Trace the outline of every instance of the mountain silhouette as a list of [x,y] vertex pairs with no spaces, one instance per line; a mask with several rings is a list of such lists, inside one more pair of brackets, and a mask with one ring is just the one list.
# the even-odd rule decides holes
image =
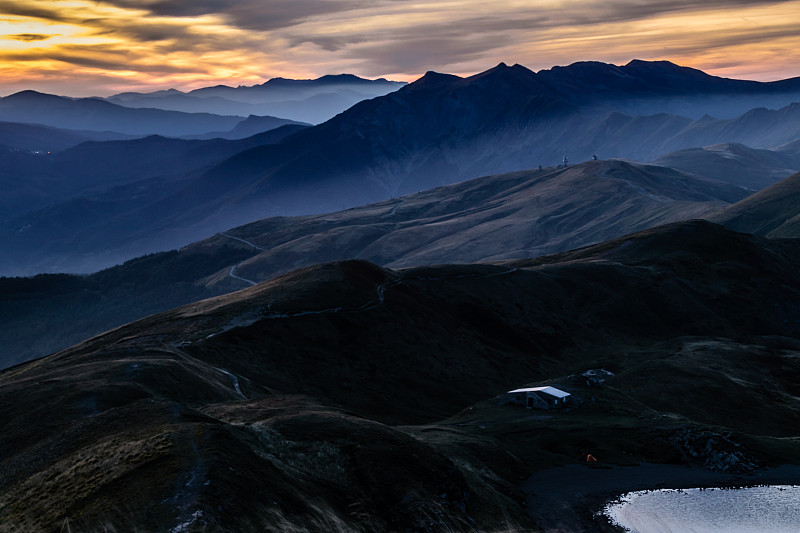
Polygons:
[[193,135],[216,131],[229,131],[242,121],[242,117],[230,116],[221,116],[209,113],[186,113],[154,109],[132,109],[94,98],[73,99],[27,90],[0,99],[0,120],[10,122],[29,123],[76,130],[108,131],[133,135],[145,135],[158,134],[168,136]]
[[[319,214],[377,202],[481,176],[558,165],[566,155],[572,163],[591,160],[593,155],[647,161],[677,150],[726,143],[740,143],[756,149],[772,149],[800,139],[800,104],[773,109],[752,106],[794,97],[797,80],[765,83],[718,78],[663,62],[633,62],[622,67],[588,62],[535,73],[524,67],[502,65],[466,78],[432,72],[392,93],[361,102],[323,124],[294,132],[277,143],[262,143],[184,174],[167,176],[176,189],[152,188],[148,194],[129,189],[76,198],[4,224],[6,236],[26,227],[25,246],[6,241],[10,255],[21,249],[85,250],[94,257],[105,256],[116,262],[144,253],[182,246],[220,231],[266,217]],[[687,101],[688,95],[704,95],[701,103],[716,99],[721,90],[736,96],[751,110],[735,118],[718,119],[707,116],[695,119],[663,112],[677,101]],[[731,183],[756,188],[761,181],[731,173]],[[635,100],[650,115],[629,115],[622,111]],[[43,228],[62,228],[68,217],[71,235],[64,239]],[[113,228],[116,238],[112,244],[103,236]],[[33,255],[17,264],[39,262]],[[81,217],[81,213],[101,213],[100,217]],[[716,173],[716,179],[726,179],[726,173]],[[57,259],[50,264],[68,264]]]
[[106,99],[111,102],[128,107],[141,108],[154,108],[195,113],[202,112],[224,115],[257,116],[270,115],[303,122],[320,123],[345,110],[360,101],[389,93],[402,87],[406,83],[389,81],[384,79],[369,80],[346,74],[338,75],[328,75],[312,80],[301,80],[274,78],[260,85],[232,87],[222,85],[198,89],[185,93],[176,90],[162,91],[151,93],[122,93]]

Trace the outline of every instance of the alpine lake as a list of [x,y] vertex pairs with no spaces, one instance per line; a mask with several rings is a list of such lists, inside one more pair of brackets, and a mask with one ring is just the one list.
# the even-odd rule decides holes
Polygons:
[[742,488],[714,488],[662,489],[630,492],[607,504],[602,512],[612,523],[631,533],[795,533],[800,532],[800,485],[762,485]]

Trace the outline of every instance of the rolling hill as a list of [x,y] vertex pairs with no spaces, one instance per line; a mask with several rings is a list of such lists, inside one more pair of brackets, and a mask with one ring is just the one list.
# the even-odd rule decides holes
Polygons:
[[[423,267],[394,272],[363,261],[329,263],[299,270],[249,289],[192,304],[121,327],[51,356],[0,373],[0,415],[6,423],[0,438],[0,497],[5,525],[18,529],[57,529],[67,522],[74,530],[117,529],[235,531],[292,530],[386,531],[521,530],[534,527],[549,510],[525,505],[520,483],[531,471],[576,463],[581,450],[591,449],[609,469],[619,464],[646,477],[645,462],[715,466],[717,457],[731,457],[724,468],[731,475],[800,460],[795,428],[800,423],[797,302],[800,292],[798,243],[747,236],[701,220],[668,225],[562,255],[494,264]],[[576,399],[571,409],[538,413],[498,403],[498,394],[525,383],[548,383],[570,391]],[[591,508],[577,494],[562,509],[599,528]],[[610,373],[605,383],[589,386],[581,373],[602,368]],[[683,482],[692,483],[699,472],[687,467]]]
[[[698,180],[673,170],[621,161],[595,161],[562,169],[546,169],[486,177],[359,208],[318,216],[269,218],[229,230],[172,252],[156,255],[83,277],[65,276],[51,278],[50,283],[8,279],[4,290],[0,290],[0,313],[7,317],[0,329],[6,341],[0,349],[0,367],[53,352],[89,336],[137,318],[200,298],[238,289],[300,267],[327,261],[360,258],[393,268],[438,263],[464,263],[535,256],[591,244],[664,223],[707,216],[747,194],[742,189]],[[88,319],[65,327],[63,316],[82,316]],[[33,272],[46,266],[44,261],[26,265]],[[52,231],[70,231],[69,220]],[[171,265],[197,264],[183,272]],[[80,250],[82,235],[78,232],[75,246]],[[166,279],[176,287],[164,292]]]
[[203,246],[228,244],[237,237],[258,246],[257,255],[237,265],[237,275],[248,279],[262,281],[297,268],[327,261],[359,258],[393,268],[442,263],[464,263],[532,257],[592,244],[665,223],[707,216],[747,195],[742,189],[695,179],[675,170],[618,160],[589,162],[562,169],[535,170],[486,177],[415,194],[385,202],[318,216],[269,218],[226,231],[197,244]]
[[800,174],[796,174],[790,177],[724,209],[718,213],[708,219],[736,230],[774,238],[800,238]]
[[774,184],[800,171],[800,158],[788,149],[765,150],[751,148],[739,143],[725,143],[708,146],[681,150],[667,154],[655,160],[654,164],[677,169],[709,179],[740,186],[757,191]]

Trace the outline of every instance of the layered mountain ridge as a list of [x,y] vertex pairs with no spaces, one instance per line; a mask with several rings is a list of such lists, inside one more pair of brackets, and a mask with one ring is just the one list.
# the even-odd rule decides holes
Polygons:
[[347,74],[323,76],[312,80],[300,80],[280,78],[273,78],[260,85],[231,87],[223,85],[196,89],[186,93],[177,90],[161,91],[153,93],[123,93],[106,98],[111,102],[132,108],[152,107],[168,110],[190,112],[211,112],[223,115],[229,114],[242,116],[257,115],[270,115],[317,124],[325,121],[362,100],[384,95],[402,87],[406,83],[387,80],[383,78],[371,80]]
[[[621,67],[599,63],[582,63],[535,73],[523,67],[502,65],[468,78],[432,73],[389,94],[361,102],[323,124],[294,133],[278,143],[256,145],[186,176],[179,190],[160,190],[134,198],[92,199],[95,213],[109,213],[100,225],[93,219],[75,219],[73,234],[82,238],[55,242],[53,248],[85,248],[79,243],[92,243],[82,262],[100,268],[143,253],[178,247],[228,228],[264,217],[323,213],[375,202],[480,176],[560,164],[566,155],[572,163],[590,160],[593,155],[647,161],[677,150],[724,143],[742,143],[756,149],[773,149],[800,139],[800,106],[790,104],[776,110],[755,107],[797,100],[796,80],[766,83],[722,79],[664,62],[634,62]],[[52,237],[36,228],[53,226],[66,205],[6,223],[0,230],[3,245],[17,265],[40,262],[28,252],[30,243],[52,243]],[[666,113],[677,103],[704,109],[721,94],[735,95],[745,114],[720,120],[707,116],[695,119]],[[770,183],[739,175],[735,183],[752,188]],[[69,268],[86,268],[54,258],[49,264]],[[104,233],[107,226],[116,232],[113,241]],[[626,114],[636,102],[638,115]],[[144,228],[131,221],[148,221]]]

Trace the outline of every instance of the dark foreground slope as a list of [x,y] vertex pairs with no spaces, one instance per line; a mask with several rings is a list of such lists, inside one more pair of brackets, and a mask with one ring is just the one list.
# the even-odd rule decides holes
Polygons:
[[[641,461],[687,463],[739,473],[772,464],[800,461],[796,430],[800,421],[800,311],[800,249],[795,241],[772,241],[736,233],[704,221],[670,225],[560,256],[502,264],[425,267],[393,272],[362,261],[330,263],[300,270],[243,291],[193,304],[125,326],[43,359],[0,373],[0,415],[5,423],[0,439],[0,506],[4,531],[58,531],[68,517],[73,530],[254,531],[495,531],[512,524],[532,527],[547,509],[531,509],[534,519],[524,517],[522,498],[515,485],[532,470],[576,462],[580,452],[590,448],[608,465]],[[531,381],[552,383],[573,393],[575,405],[567,411],[540,413],[499,405],[491,397]],[[589,388],[580,373],[600,367],[616,373],[604,383]],[[580,515],[595,529],[589,509]]]

